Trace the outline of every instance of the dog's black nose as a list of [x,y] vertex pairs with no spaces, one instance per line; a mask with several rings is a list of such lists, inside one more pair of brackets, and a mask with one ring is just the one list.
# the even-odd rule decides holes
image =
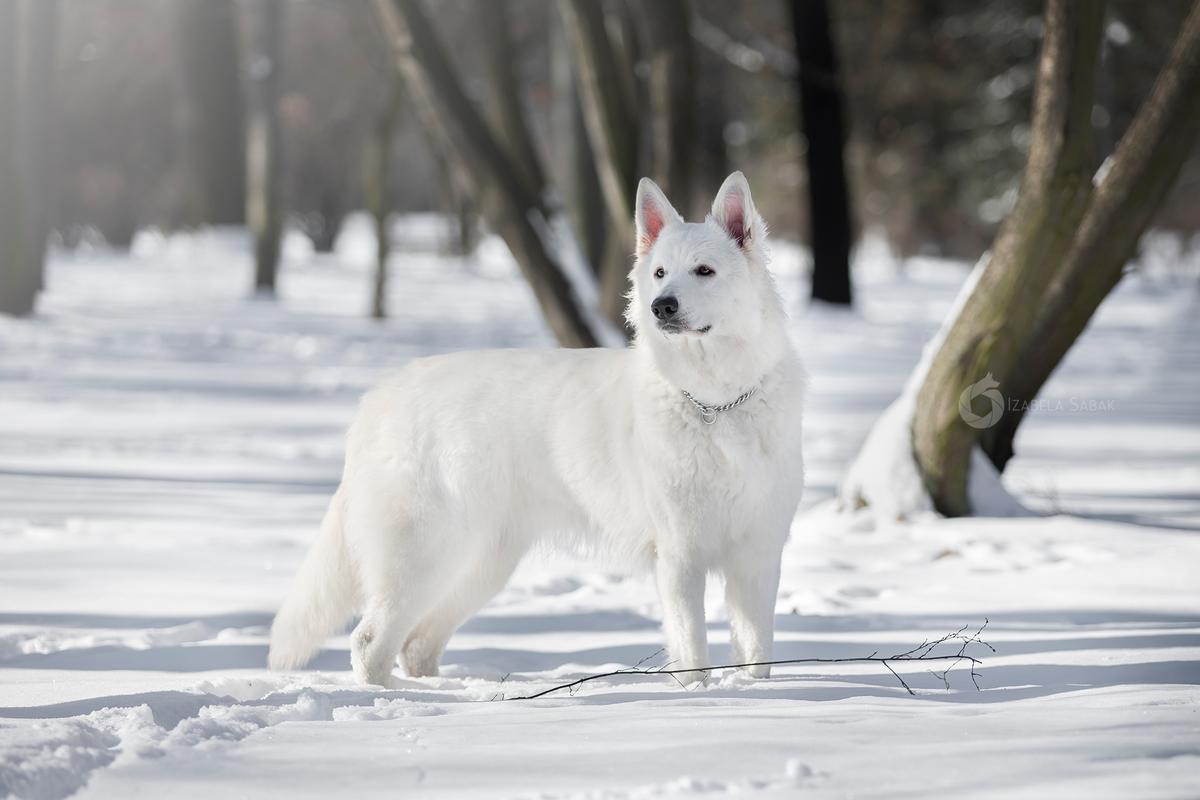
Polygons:
[[655,317],[660,320],[667,320],[675,316],[678,311],[678,302],[676,298],[672,296],[661,296],[652,302],[651,309]]

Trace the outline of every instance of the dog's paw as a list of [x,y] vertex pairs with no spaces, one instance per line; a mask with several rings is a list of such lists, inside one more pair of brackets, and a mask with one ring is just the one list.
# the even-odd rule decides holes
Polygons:
[[743,668],[744,672],[753,678],[769,678],[771,673],[771,666],[759,665]]
[[391,691],[395,691],[411,687],[411,683],[396,675],[389,673],[379,685],[385,689]]
[[409,678],[435,677],[439,676],[439,665],[441,653],[440,648],[433,648],[425,639],[413,639],[406,643],[402,651],[400,660],[406,674]]
[[356,664],[353,669],[355,680],[359,685],[377,689],[394,690],[403,688],[403,682],[392,674],[390,670],[377,672],[368,672]]

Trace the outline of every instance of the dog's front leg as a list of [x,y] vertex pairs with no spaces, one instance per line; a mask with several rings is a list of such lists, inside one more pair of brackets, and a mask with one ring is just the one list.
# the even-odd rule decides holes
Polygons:
[[[704,603],[706,571],[695,559],[673,555],[665,556],[660,553],[656,563],[656,580],[663,612],[663,626],[672,669],[708,666]],[[707,679],[707,674],[704,670],[688,670],[674,675],[684,685]]]
[[[732,555],[725,567],[726,602],[730,623],[735,663],[759,663],[771,660],[774,630],[774,613],[780,576],[781,551],[762,548],[747,549]],[[770,677],[770,666],[755,666],[746,669],[754,677]]]

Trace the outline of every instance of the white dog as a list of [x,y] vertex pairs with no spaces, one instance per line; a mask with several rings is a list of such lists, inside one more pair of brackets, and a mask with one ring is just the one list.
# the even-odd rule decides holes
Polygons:
[[[344,473],[320,532],[272,629],[269,663],[273,669],[297,669],[359,608],[363,616],[352,635],[352,665],[359,682],[387,685],[398,655],[409,676],[436,675],[443,650],[455,630],[504,586],[519,561],[537,541],[598,551],[655,572],[662,610],[669,655],[680,668],[708,667],[704,598],[707,573],[723,574],[736,662],[765,662],[771,655],[781,551],[802,492],[801,413],[804,374],[785,331],[785,313],[766,265],[765,229],[741,172],[725,180],[704,223],[685,223],[653,181],[642,179],[636,199],[637,252],[627,317],[638,333],[630,349],[494,351],[467,352],[416,360],[364,398],[349,432]],[[681,678],[698,681],[706,675],[697,670]]]

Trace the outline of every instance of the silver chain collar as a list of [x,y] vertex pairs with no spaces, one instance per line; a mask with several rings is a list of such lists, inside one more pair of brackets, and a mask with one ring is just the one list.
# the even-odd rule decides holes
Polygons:
[[704,423],[710,425],[715,424],[718,414],[732,409],[742,404],[755,394],[757,388],[752,388],[728,403],[717,405],[708,405],[699,401],[689,392],[685,389],[681,389],[682,394],[699,412]]

